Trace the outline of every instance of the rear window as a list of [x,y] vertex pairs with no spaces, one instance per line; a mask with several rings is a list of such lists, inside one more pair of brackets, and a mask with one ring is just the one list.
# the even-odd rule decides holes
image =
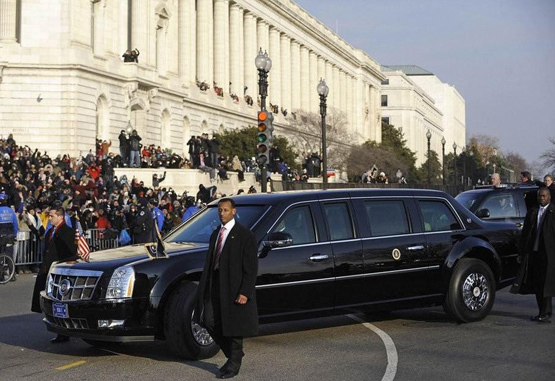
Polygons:
[[380,236],[384,236],[406,234],[410,232],[408,218],[403,201],[399,200],[378,200],[374,201],[365,201],[364,204],[366,215],[370,229],[370,234],[375,237]]

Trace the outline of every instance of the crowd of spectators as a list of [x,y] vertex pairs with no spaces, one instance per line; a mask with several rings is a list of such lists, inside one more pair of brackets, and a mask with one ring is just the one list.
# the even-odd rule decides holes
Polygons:
[[[206,187],[201,184],[197,195],[190,195],[185,192],[179,194],[170,187],[163,187],[164,175],[154,174],[150,185],[135,178],[129,179],[124,175],[118,178],[114,173],[114,168],[126,166],[121,156],[108,151],[112,142],[97,139],[96,152],[89,151],[86,155],[76,158],[65,155],[50,156],[47,151],[41,152],[28,146],[19,146],[11,135],[6,139],[0,139],[0,193],[5,193],[8,197],[8,205],[14,209],[18,217],[20,232],[35,240],[43,237],[48,221],[48,209],[57,206],[62,206],[66,211],[70,220],[78,219],[84,231],[91,229],[107,229],[117,237],[122,230],[132,228],[139,207],[146,204],[155,206],[163,213],[162,233],[168,232],[182,221],[186,210],[193,207],[197,210],[210,201],[223,196],[214,185]],[[176,155],[169,155],[159,147],[150,146],[142,148],[141,162],[146,167],[157,167],[178,168],[183,167],[184,160]]]

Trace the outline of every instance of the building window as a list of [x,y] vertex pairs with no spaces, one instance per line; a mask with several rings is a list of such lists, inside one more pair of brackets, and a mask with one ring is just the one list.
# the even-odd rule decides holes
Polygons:
[[383,107],[387,107],[388,105],[388,96],[386,95],[381,95],[381,106]]
[[390,124],[389,122],[390,118],[388,117],[382,117],[382,123],[384,123],[388,125]]
[[381,85],[389,85],[389,78],[385,79],[385,80],[381,82]]

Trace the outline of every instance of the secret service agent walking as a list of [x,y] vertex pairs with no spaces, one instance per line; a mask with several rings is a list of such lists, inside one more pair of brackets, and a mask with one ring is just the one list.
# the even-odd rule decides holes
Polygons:
[[517,279],[510,292],[522,294],[535,293],[539,311],[538,315],[532,316],[530,320],[542,323],[550,323],[552,314],[552,298],[555,294],[555,205],[550,202],[550,191],[545,187],[538,190],[538,206],[530,209],[527,214],[524,222],[519,250],[519,259],[521,263]]
[[236,211],[235,202],[229,198],[222,198],[218,204],[218,212],[221,224],[211,235],[209,250],[203,272],[200,279],[198,290],[194,321],[205,327],[224,353],[228,360],[221,368],[218,377],[222,379],[231,378],[238,374],[244,354],[243,349],[243,338],[254,336],[258,333],[258,315],[255,294],[255,286],[258,269],[258,263],[257,252],[254,235],[248,228],[238,223],[234,218]]
[[[40,302],[40,292],[45,290],[48,272],[51,266],[54,262],[73,261],[78,259],[74,230],[65,223],[64,213],[64,209],[61,207],[49,210],[49,217],[52,227],[46,232],[45,237],[46,245],[43,259],[37,276],[33,294],[31,311],[41,313]],[[57,337],[51,340],[52,344],[70,341],[68,336],[58,334]]]

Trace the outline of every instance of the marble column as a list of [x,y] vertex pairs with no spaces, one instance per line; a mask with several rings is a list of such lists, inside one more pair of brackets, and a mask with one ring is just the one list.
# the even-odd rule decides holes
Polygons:
[[[257,51],[258,53],[258,48],[262,48],[262,52],[268,51],[270,50],[269,41],[269,24],[265,21],[261,19],[260,18],[257,22],[257,45],[258,43]],[[253,58],[253,61],[256,57],[256,54]]]
[[214,0],[214,21],[213,25],[214,33],[213,54],[214,60],[214,81],[218,87],[222,88],[224,92],[229,92],[229,76],[226,69],[229,56],[229,32],[228,28],[229,24],[229,0]]
[[180,0],[178,4],[178,48],[179,54],[178,67],[179,73],[182,83],[186,83],[189,82],[189,74],[191,70],[191,61],[189,60],[191,40],[191,36],[189,24],[190,22],[190,7],[189,2],[192,0]]
[[341,81],[341,77],[339,68],[334,65],[332,69],[334,86],[337,90],[334,95],[332,99],[332,104],[334,104],[336,108],[344,112],[346,111],[344,102],[345,96],[345,91],[344,82]]
[[244,14],[244,34],[243,32],[244,40],[243,68],[244,76],[244,86],[248,87],[246,91],[242,87],[241,92],[243,98],[245,95],[249,95],[256,101],[258,94],[257,70],[254,62],[258,52],[259,45],[257,42],[257,20],[255,15],[249,11]]
[[0,43],[16,43],[16,0],[0,0]]
[[202,82],[204,81],[212,88],[214,79],[213,50],[213,0],[197,1],[197,26],[196,30],[197,34],[197,73],[198,80]]
[[[310,67],[309,72],[309,100],[310,104],[309,109],[312,112],[319,113],[319,95],[317,91],[317,86],[319,82],[318,71],[318,66],[317,55],[314,51],[310,51],[309,58],[309,63]],[[330,87],[330,93],[333,91]]]
[[291,68],[290,66],[291,74],[291,109],[288,111],[295,111],[301,108],[301,67],[300,48],[300,44],[296,41],[291,41]]
[[240,78],[242,77],[243,41],[242,25],[243,23],[243,16],[241,7],[236,4],[232,4],[230,11],[230,28],[229,41],[230,63],[230,80],[231,84],[230,88],[230,92],[243,98],[243,91],[244,81]]
[[317,71],[318,80],[320,80],[320,78],[325,79],[326,75],[325,68],[325,60],[322,56],[318,56],[318,73]]
[[334,80],[333,73],[333,66],[330,61],[326,61],[325,68],[326,66],[326,75],[325,79],[327,84],[329,88],[328,103],[328,107],[333,107],[338,108],[338,107],[335,103],[335,98],[336,94],[340,91],[337,85]]
[[302,111],[307,112],[311,111],[310,105],[309,92],[309,72],[310,74],[309,65],[309,49],[305,46],[301,46],[300,54],[301,64],[301,107]]
[[281,35],[280,31],[273,27],[270,27],[270,37],[269,41],[270,47],[268,53],[272,61],[272,67],[268,77],[269,83],[269,103],[276,105],[281,106],[281,58],[281,44],[280,46]]
[[349,74],[343,73],[344,77],[343,79],[345,84],[345,110],[347,117],[348,123],[350,127],[351,132],[354,133],[357,131],[357,125],[359,122],[355,119],[353,114],[354,112],[354,99],[353,94],[354,96],[353,78]]
[[186,0],[187,7],[188,11],[188,21],[189,19],[188,27],[190,36],[189,53],[188,60],[190,69],[187,75],[187,78],[190,83],[196,83],[197,75],[197,31],[196,0]]
[[291,80],[292,76],[291,69],[291,40],[287,35],[283,34],[281,36],[281,75],[281,102],[280,106],[289,111],[291,111]]

